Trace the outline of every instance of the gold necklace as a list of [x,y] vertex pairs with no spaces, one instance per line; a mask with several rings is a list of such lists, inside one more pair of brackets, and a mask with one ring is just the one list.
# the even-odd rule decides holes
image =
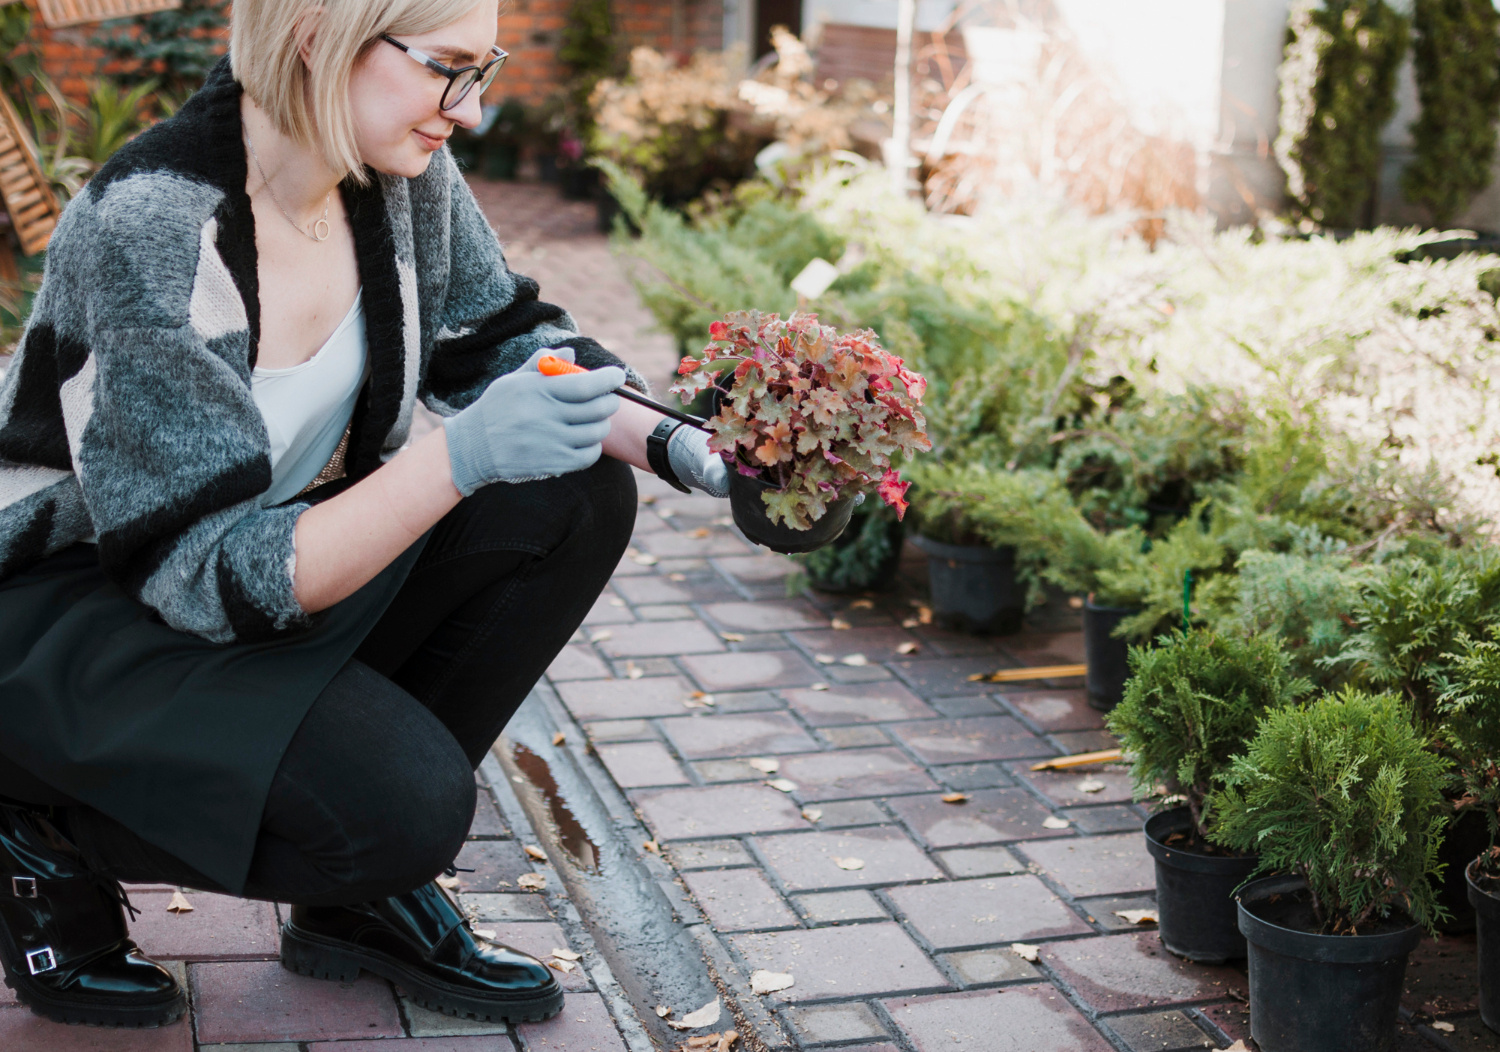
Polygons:
[[309,232],[298,223],[288,212],[276,196],[263,168],[250,138],[247,133],[244,140],[266,188],[280,212],[292,226],[305,236],[319,243],[326,241],[331,236],[331,226],[328,219],[330,194],[325,197],[325,206],[323,216],[313,225],[313,232]]

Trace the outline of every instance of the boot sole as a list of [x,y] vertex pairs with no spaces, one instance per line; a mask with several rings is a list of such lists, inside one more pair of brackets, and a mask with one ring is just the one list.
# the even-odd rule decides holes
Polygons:
[[55,997],[16,975],[7,966],[5,985],[15,991],[18,1000],[37,1015],[57,1023],[124,1029],[153,1029],[171,1024],[183,1016],[187,1008],[186,995],[180,991],[173,1000],[156,1004],[107,1006]]
[[351,948],[348,944],[325,939],[296,929],[289,923],[283,926],[279,956],[283,966],[299,974],[326,980],[353,982],[361,970],[367,970],[398,985],[422,1007],[454,1017],[512,1024],[543,1021],[561,1013],[565,995],[559,986],[544,995],[501,1000],[477,997],[459,988],[424,977],[406,965],[378,951]]

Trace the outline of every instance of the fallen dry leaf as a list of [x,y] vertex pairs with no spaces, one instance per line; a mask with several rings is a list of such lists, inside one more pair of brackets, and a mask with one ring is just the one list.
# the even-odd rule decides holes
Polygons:
[[657,1005],[654,1010],[656,1014],[659,1018],[666,1018],[671,1015],[672,1010],[671,1008],[663,1005]]
[[920,651],[920,644],[909,641],[898,644],[897,653],[903,655],[908,655],[916,653]]
[[775,774],[779,769],[779,760],[767,757],[752,757],[747,761],[750,766],[756,770],[768,774]]
[[903,628],[910,629],[918,627],[921,623],[918,618],[914,617],[904,619],[901,623]]
[[167,912],[180,913],[190,912],[195,909],[189,902],[180,890],[174,892],[169,903],[166,908]]
[[848,871],[855,871],[863,869],[864,865],[864,861],[860,859],[852,857],[842,858],[833,856],[832,860],[838,868]]
[[679,1030],[696,1029],[712,1025],[717,1022],[721,1014],[721,1001],[717,996],[713,1001],[693,1012],[686,1015],[679,1021],[667,1019],[667,1025]]
[[616,607],[624,607],[626,604],[623,599],[616,597],[609,598],[609,605]]
[[668,508],[658,509],[657,515],[664,519],[669,519],[676,516],[678,514],[675,510]]
[[442,887],[448,890],[457,890],[460,885],[459,877],[455,876],[450,876],[444,875],[436,878],[436,882]]
[[931,609],[925,605],[918,608],[918,620],[921,625],[930,625],[933,620],[933,613]]
[[869,664],[868,660],[864,654],[860,653],[852,653],[840,659],[841,663],[847,666],[856,667],[863,667]]
[[821,809],[809,808],[801,812],[805,820],[812,822],[816,822],[821,819],[823,812]]
[[718,1045],[721,1034],[717,1032],[710,1034],[692,1037],[688,1039],[683,1047],[691,1050],[711,1048]]
[[551,951],[550,956],[563,960],[570,961],[576,961],[580,960],[582,955],[574,951],[554,947]]
[[720,516],[711,520],[713,525],[728,527],[733,525],[733,520],[732,516]]
[[1449,1022],[1443,1021],[1436,1021],[1430,1024],[1431,1028],[1438,1031],[1446,1033],[1451,1033],[1455,1031],[1455,1025]]
[[704,539],[710,536],[710,530],[705,527],[700,527],[688,532],[686,535],[694,539]]
[[536,845],[524,845],[524,851],[526,855],[535,860],[544,862],[548,860],[544,851]]
[[1158,923],[1158,912],[1154,909],[1142,909],[1140,910],[1121,910],[1113,911],[1115,915],[1120,917],[1130,924]]
[[793,792],[798,788],[796,783],[784,778],[768,780],[766,784],[771,787],[785,793],[789,793]]
[[558,731],[553,735],[552,742],[553,746],[560,746],[566,742],[566,736],[564,732]]
[[1069,607],[1073,609],[1082,609],[1085,604],[1084,598],[1075,596],[1069,598],[1068,603]]
[[613,638],[613,634],[611,630],[605,629],[592,632],[589,637],[590,643],[598,643],[607,641]]
[[831,619],[830,628],[837,630],[847,630],[852,628],[852,624],[841,618],[835,617]]
[[829,689],[829,685],[826,683],[814,683],[810,685],[809,689],[815,691],[825,691]]
[[739,1036],[737,1031],[730,1030],[723,1033],[720,1037],[720,1042],[714,1052],[730,1052],[731,1046],[735,1043]]
[[1015,955],[1029,962],[1035,962],[1038,960],[1039,950],[1038,946],[1021,943],[1017,942],[1010,945],[1010,951]]
[[953,804],[961,804],[966,802],[970,798],[962,792],[951,792],[946,794],[942,795],[941,800],[946,803]]
[[819,664],[831,664],[836,662],[837,658],[833,655],[819,653],[814,655],[815,661]]
[[680,572],[673,572],[668,574],[669,581],[681,583],[687,580],[687,575]]
[[517,886],[524,889],[540,891],[546,889],[546,875],[538,873],[529,873],[520,875],[517,879]]
[[1070,827],[1072,823],[1068,820],[1054,816],[1048,816],[1042,823],[1045,829],[1065,829]]
[[866,598],[860,598],[852,601],[849,605],[849,609],[873,609],[874,605],[873,600]]
[[578,966],[571,962],[564,960],[549,960],[545,962],[548,966],[565,974],[570,973],[575,970]]
[[1077,786],[1078,790],[1085,793],[1097,793],[1106,788],[1105,783],[1096,779],[1089,778],[1079,782]]
[[474,928],[471,932],[476,936],[488,940],[493,941],[497,938],[497,934],[495,930]]
[[657,841],[653,840],[646,841],[642,845],[643,849],[654,854],[660,854],[660,847]]
[[721,639],[731,642],[744,642],[746,637],[743,633],[733,632],[720,632]]
[[794,977],[789,973],[776,973],[765,970],[755,970],[751,976],[751,988],[753,993],[760,994],[771,993],[789,988],[794,985]]
[[1230,1046],[1223,1052],[1251,1052],[1243,1039],[1238,1039]]
[[628,679],[635,680],[644,677],[644,670],[639,667],[632,661],[627,661],[625,668]]
[[642,553],[632,557],[632,560],[639,565],[648,566],[655,566],[660,560],[655,556],[650,554]]
[[658,499],[658,497],[654,495],[646,495],[638,497],[639,503],[649,505],[656,503]]

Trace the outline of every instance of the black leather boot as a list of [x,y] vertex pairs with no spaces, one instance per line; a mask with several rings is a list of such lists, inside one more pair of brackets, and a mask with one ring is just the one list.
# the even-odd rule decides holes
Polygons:
[[563,1006],[563,991],[546,965],[529,955],[475,936],[460,909],[441,887],[432,882],[412,892],[355,906],[327,907],[294,906],[280,936],[282,965],[303,975],[351,983],[363,968],[400,986],[421,1006],[455,1016],[513,1023],[543,1020],[557,1014]]
[[173,974],[142,954],[128,935],[123,906],[124,894],[117,881],[92,870],[74,845],[38,810],[0,804],[0,959],[7,984],[34,1013],[58,1022],[120,1027],[156,1027],[178,1019],[186,1009],[186,997]]

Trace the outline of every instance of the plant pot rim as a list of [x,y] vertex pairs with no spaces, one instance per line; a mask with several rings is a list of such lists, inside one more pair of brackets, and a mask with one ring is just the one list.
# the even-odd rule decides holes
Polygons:
[[1018,549],[1011,545],[995,547],[987,545],[956,545],[935,540],[919,533],[911,537],[913,544],[931,557],[967,562],[984,563],[1013,561]]
[[1276,894],[1288,894],[1307,889],[1306,881],[1301,877],[1283,875],[1260,878],[1249,883],[1236,894],[1239,928],[1250,943],[1273,953],[1315,962],[1343,964],[1377,963],[1408,954],[1418,945],[1424,933],[1422,927],[1414,921],[1405,929],[1374,935],[1323,935],[1284,927],[1259,917],[1246,908],[1246,902],[1258,902]]
[[1487,891],[1480,887],[1474,877],[1475,868],[1478,864],[1480,858],[1475,858],[1465,868],[1464,872],[1468,901],[1486,920],[1500,921],[1500,891]]
[[1092,594],[1085,597],[1085,610],[1097,613],[1111,613],[1131,615],[1141,613],[1144,608],[1137,606],[1114,606],[1095,603]]
[[1214,856],[1195,853],[1167,846],[1164,841],[1166,835],[1191,828],[1191,812],[1186,805],[1155,813],[1146,821],[1143,828],[1148,851],[1157,862],[1178,870],[1228,876],[1248,877],[1259,863],[1259,856]]
[[803,530],[772,522],[759,496],[764,490],[777,488],[755,476],[740,475],[736,472],[730,475],[730,494],[731,512],[740,531],[753,543],[783,554],[796,554],[814,551],[830,543],[840,535],[847,526],[853,510],[854,494],[828,503],[824,515]]

